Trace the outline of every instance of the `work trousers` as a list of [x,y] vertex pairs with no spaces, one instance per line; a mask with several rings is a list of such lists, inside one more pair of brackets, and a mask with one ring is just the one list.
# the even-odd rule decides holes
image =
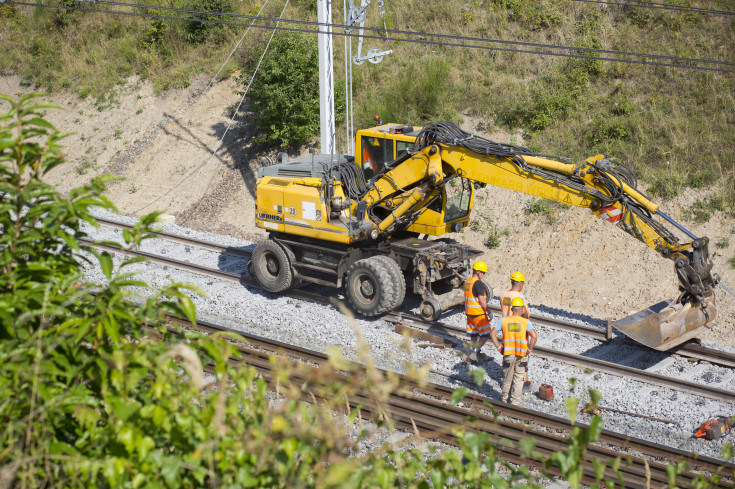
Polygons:
[[503,372],[502,401],[516,405],[520,404],[522,398],[522,394],[528,362],[528,356],[521,357],[514,355],[507,355],[503,357]]

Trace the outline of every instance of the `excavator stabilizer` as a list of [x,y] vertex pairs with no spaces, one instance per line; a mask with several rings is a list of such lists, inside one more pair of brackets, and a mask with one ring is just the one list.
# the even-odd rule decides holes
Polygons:
[[617,330],[636,341],[649,347],[661,351],[668,350],[701,334],[701,328],[716,317],[714,294],[695,306],[691,303],[682,304],[671,300],[663,301],[650,307],[613,322],[612,324]]

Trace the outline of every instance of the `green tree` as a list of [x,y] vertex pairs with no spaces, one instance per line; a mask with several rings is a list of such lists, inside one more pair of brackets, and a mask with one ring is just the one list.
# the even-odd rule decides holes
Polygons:
[[[279,32],[274,37],[256,73],[255,71],[260,55],[250,61],[239,81],[246,88],[250,85],[247,95],[247,101],[254,116],[252,121],[259,133],[255,142],[275,144],[285,147],[293,147],[311,142],[320,133],[320,110],[318,64],[318,45],[316,36],[307,36],[295,33]],[[344,107],[344,86],[335,82],[335,116],[338,122],[343,119]]]

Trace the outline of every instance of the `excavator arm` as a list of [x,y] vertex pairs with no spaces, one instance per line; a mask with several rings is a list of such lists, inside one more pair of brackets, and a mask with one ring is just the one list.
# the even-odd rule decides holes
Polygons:
[[[585,207],[672,261],[680,284],[680,296],[675,300],[665,301],[613,323],[616,328],[640,342],[656,349],[668,349],[693,336],[696,330],[716,317],[714,290],[719,278],[711,273],[712,265],[708,249],[708,237],[698,238],[660,211],[659,207],[638,190],[634,173],[602,155],[589,158],[579,165],[560,159],[536,154],[526,148],[501,144],[467,133],[452,123],[439,123],[425,126],[418,136],[412,152],[390,163],[372,179],[362,200],[366,205],[367,215],[380,235],[387,235],[408,227],[420,217],[430,203],[441,196],[442,187],[459,177],[470,181],[509,189],[572,206]],[[688,236],[692,241],[682,242],[661,221],[668,222]]]

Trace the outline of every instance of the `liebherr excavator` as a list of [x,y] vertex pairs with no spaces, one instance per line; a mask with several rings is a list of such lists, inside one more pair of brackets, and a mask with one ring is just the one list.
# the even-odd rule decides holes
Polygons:
[[[464,301],[461,285],[471,274],[472,263],[482,252],[446,238],[428,239],[459,231],[468,225],[476,187],[492,185],[575,206],[587,208],[672,261],[680,285],[678,299],[663,302],[613,323],[617,330],[650,347],[664,351],[696,336],[716,315],[714,289],[719,277],[713,275],[707,237],[697,238],[665,214],[639,190],[633,172],[602,155],[594,156],[577,165],[566,159],[536,154],[527,148],[497,143],[467,132],[450,122],[417,127],[386,123],[356,133],[356,156],[314,155],[289,161],[282,152],[279,164],[259,168],[256,192],[256,225],[268,231],[270,237],[256,245],[248,268],[265,290],[280,293],[303,281],[340,288],[344,285],[347,298],[357,312],[365,316],[377,316],[398,307],[405,299],[406,283],[421,297],[420,314],[427,320],[437,320],[443,311]],[[656,217],[675,226],[692,240],[683,244]]]

